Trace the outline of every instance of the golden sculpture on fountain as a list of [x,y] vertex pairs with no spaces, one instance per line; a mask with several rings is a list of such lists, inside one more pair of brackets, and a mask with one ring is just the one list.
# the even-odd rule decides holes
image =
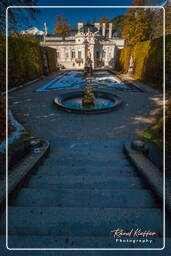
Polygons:
[[84,94],[82,101],[82,105],[87,106],[94,105],[95,103],[95,98],[94,94],[91,89],[87,89]]

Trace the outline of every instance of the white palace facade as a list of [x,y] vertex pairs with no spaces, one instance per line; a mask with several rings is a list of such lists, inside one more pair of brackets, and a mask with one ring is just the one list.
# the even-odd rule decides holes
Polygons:
[[48,35],[47,30],[45,30],[44,39],[41,43],[42,46],[47,46],[56,49],[57,55],[57,66],[68,69],[84,69],[86,61],[87,54],[91,60],[93,68],[103,67],[114,68],[115,64],[115,57],[118,49],[123,48],[125,44],[125,40],[118,37],[116,33],[112,28],[112,23],[103,23],[101,24],[97,22],[93,24],[85,24],[79,21],[77,30],[72,29],[66,36],[56,35]]

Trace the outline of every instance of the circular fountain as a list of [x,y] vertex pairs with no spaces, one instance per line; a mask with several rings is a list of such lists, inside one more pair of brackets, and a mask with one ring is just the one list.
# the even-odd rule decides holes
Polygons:
[[[92,70],[90,74],[90,72],[85,72],[86,81],[86,85],[85,90],[83,90],[72,92],[63,93],[54,98],[54,102],[59,109],[64,110],[69,112],[82,113],[89,114],[98,113],[102,113],[114,110],[117,107],[121,104],[121,100],[118,96],[111,93],[98,90],[93,90],[94,88],[94,83],[92,75]],[[88,70],[89,71],[92,69]]]
[[75,92],[63,93],[54,98],[54,102],[57,107],[62,110],[70,112],[79,113],[91,114],[96,113],[102,113],[114,110],[115,109],[121,104],[121,101],[119,97],[111,93],[99,91],[95,91],[91,92],[91,94],[86,91],[77,91]]

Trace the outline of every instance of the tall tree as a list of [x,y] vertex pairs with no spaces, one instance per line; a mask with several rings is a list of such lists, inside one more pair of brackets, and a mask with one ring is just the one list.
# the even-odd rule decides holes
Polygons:
[[[152,23],[152,36],[153,38],[157,38],[163,36],[163,18],[164,12],[163,14],[163,9],[153,10]],[[171,2],[168,0],[164,3],[163,7],[165,8],[165,22],[166,20],[165,29],[165,35],[171,34]]]
[[100,24],[104,23],[108,23],[109,21],[109,20],[108,16],[102,16],[99,21],[99,23],[102,23]]
[[36,14],[40,13],[39,12],[38,9],[34,8],[31,7],[32,6],[36,6],[38,2],[37,0],[1,0],[0,3],[0,33],[5,33],[6,23],[6,18],[5,20],[6,14],[6,8],[9,6],[31,6],[29,7],[31,8],[9,8],[8,11],[8,26],[9,32],[15,32],[24,27],[26,28],[26,27],[30,26],[32,20],[36,18]]
[[54,32],[56,34],[67,35],[69,32],[70,28],[70,24],[67,18],[63,15],[59,15],[57,16],[56,17],[56,22]]
[[[151,13],[150,9],[146,8],[130,8],[125,18],[123,27],[122,32],[122,36],[127,40],[127,44],[131,46],[135,45],[138,42],[147,40],[151,38]],[[148,2],[148,0],[133,0],[132,5],[133,6],[146,6]]]
[[112,24],[112,26],[115,31],[115,33],[116,31],[118,35],[120,35],[122,30],[123,25],[125,17],[125,15],[119,15],[117,16],[111,20],[110,21]]

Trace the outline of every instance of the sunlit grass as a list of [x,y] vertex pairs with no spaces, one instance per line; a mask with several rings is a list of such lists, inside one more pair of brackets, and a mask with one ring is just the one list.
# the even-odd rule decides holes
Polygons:
[[143,139],[143,140],[154,144],[160,147],[162,147],[163,143],[163,111],[161,111],[158,117],[154,123],[149,127],[140,135],[141,139]]

